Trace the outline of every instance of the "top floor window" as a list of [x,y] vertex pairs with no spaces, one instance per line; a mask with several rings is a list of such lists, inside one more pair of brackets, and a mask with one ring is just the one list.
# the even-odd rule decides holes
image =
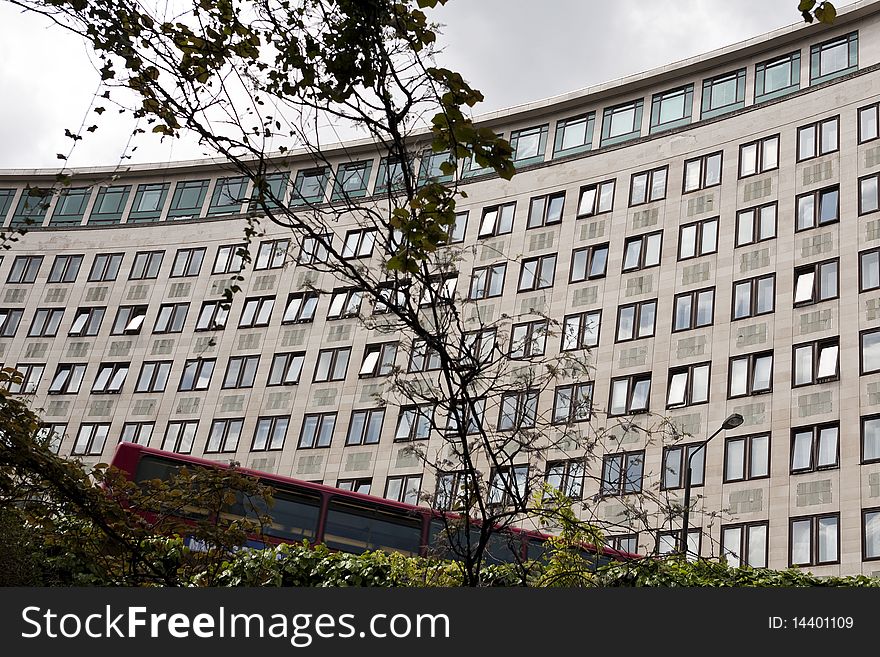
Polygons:
[[810,62],[810,84],[816,84],[845,74],[858,69],[858,36],[857,31],[811,47]]
[[590,150],[592,142],[595,118],[595,114],[591,112],[587,114],[557,121],[554,143],[554,157],[558,157]]
[[119,186],[100,187],[94,204],[91,210],[87,223],[91,224],[100,223],[117,223],[121,221],[123,214],[131,189],[131,185],[117,185]]
[[513,160],[520,165],[543,161],[544,157],[549,126],[546,124],[544,125],[511,132],[510,142],[513,153]]
[[604,146],[635,138],[640,137],[643,107],[643,99],[638,100],[605,109],[603,115],[601,145]]
[[70,188],[65,189],[60,192],[50,220],[50,225],[80,225],[87,205],[91,195],[91,188]]
[[364,197],[367,193],[368,186],[373,160],[364,160],[364,161],[344,163],[340,165],[336,173],[332,196],[332,201]]
[[404,168],[403,164],[400,160],[395,158],[383,157],[380,162],[377,181],[375,189],[376,193],[392,191],[398,191],[403,189],[408,173]]
[[419,183],[424,184],[431,182],[448,182],[452,180],[456,165],[455,161],[451,157],[451,153],[447,151],[435,153],[429,150],[422,154],[419,170]]
[[652,98],[650,133],[658,132],[690,123],[692,116],[693,94],[693,84],[656,94]]
[[295,180],[291,204],[296,205],[321,203],[324,201],[326,185],[329,178],[329,169],[325,167],[307,170],[299,170]]
[[195,181],[182,181],[177,183],[167,215],[170,218],[186,218],[197,217],[200,215],[209,184],[210,180],[199,180]]
[[241,211],[241,208],[244,201],[249,179],[243,176],[238,177],[233,177],[221,178],[216,181],[207,215],[216,215],[237,213]]
[[167,183],[147,184],[138,185],[135,194],[133,202],[128,218],[128,222],[151,221],[157,221],[161,216],[165,203],[166,198],[171,184]]
[[703,81],[701,118],[706,119],[744,107],[746,69],[742,68],[737,71],[706,79]]
[[800,50],[757,64],[755,68],[755,102],[758,103],[799,90],[800,72]]
[[279,208],[285,202],[290,172],[280,172],[259,177],[255,180],[248,206],[248,211],[253,212]]

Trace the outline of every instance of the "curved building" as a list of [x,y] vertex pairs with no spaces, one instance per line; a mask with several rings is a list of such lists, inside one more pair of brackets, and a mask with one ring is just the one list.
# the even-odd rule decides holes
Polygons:
[[[599,327],[546,340],[547,355],[569,348],[593,348],[595,373],[588,389],[594,407],[615,418],[646,411],[666,416],[690,439],[665,446],[635,431],[620,436],[616,448],[591,464],[597,481],[578,482],[577,454],[550,460],[551,478],[595,503],[599,516],[620,525],[612,545],[642,553],[673,548],[676,523],[627,530],[625,498],[631,491],[654,485],[669,500],[681,500],[685,457],[734,412],[743,415],[743,426],[721,433],[694,461],[693,545],[705,555],[728,551],[732,562],[783,568],[796,563],[824,575],[880,572],[880,458],[880,4],[860,2],[841,12],[833,26],[793,26],[651,72],[481,118],[513,144],[518,174],[509,182],[477,169],[462,172],[467,193],[455,238],[474,250],[459,268],[457,295],[471,297],[474,269],[495,280],[483,288],[482,312],[497,319],[535,309],[566,324]],[[0,261],[0,361],[25,375],[14,391],[27,395],[58,439],[60,454],[107,461],[119,439],[226,460],[263,470],[403,499],[435,488],[435,480],[405,448],[419,431],[394,404],[376,408],[379,381],[393,363],[407,368],[391,337],[369,330],[345,312],[352,299],[308,291],[305,280],[329,290],[335,283],[303,265],[320,256],[289,231],[266,222],[251,249],[253,262],[227,316],[220,302],[237,265],[251,194],[246,180],[216,160],[74,171],[72,186],[38,204],[29,189],[53,186],[55,171],[0,171],[0,215],[6,228],[34,222]],[[271,182],[294,199],[331,204],[341,191],[368,199],[387,184],[389,169],[372,144],[357,142],[330,149],[331,169],[317,169],[308,156],[291,155]],[[335,223],[334,239],[366,263],[380,261],[357,224]],[[558,397],[547,390],[537,403],[549,413]],[[506,266],[493,269],[492,253],[506,255]]]

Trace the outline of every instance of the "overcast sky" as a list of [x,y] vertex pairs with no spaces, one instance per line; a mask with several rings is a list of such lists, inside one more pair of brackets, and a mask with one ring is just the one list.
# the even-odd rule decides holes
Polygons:
[[[430,14],[444,25],[441,40],[445,47],[440,63],[459,72],[485,94],[486,102],[474,109],[478,114],[534,101],[623,77],[741,41],[801,21],[795,0],[679,0],[672,2],[645,0],[452,0],[446,6]],[[99,80],[82,43],[36,16],[23,14],[5,0],[0,0],[0,168],[58,167],[57,153],[68,153],[71,141],[63,136],[65,127],[77,131],[87,113]],[[129,119],[110,124],[102,120],[100,129],[77,145],[68,163],[72,166],[116,165],[133,126]],[[201,157],[206,153],[193,143],[164,141],[151,134],[138,139],[131,162],[157,162]]]

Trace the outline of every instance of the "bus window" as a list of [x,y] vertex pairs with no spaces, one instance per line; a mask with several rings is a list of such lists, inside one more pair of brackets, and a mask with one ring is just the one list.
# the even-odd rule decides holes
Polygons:
[[[438,518],[431,521],[430,545],[427,551],[427,556],[454,560],[458,558],[470,549],[474,549],[479,540],[479,528],[472,526],[470,530],[470,542],[468,543],[460,527],[452,523],[448,524]],[[499,531],[492,532],[484,553],[484,559],[487,564],[498,563],[517,563],[521,561],[522,545],[522,538],[518,533]]]
[[182,465],[169,460],[147,455],[144,455],[139,459],[134,479],[135,482],[139,483],[144,481],[157,479],[165,481],[172,479],[182,467]]
[[262,527],[263,535],[282,539],[293,542],[299,542],[306,539],[313,543],[316,536],[321,503],[320,497],[291,491],[272,488],[273,501],[271,506],[267,506],[263,498],[256,495],[244,497],[241,493],[236,493],[236,501],[223,516],[228,519],[244,516],[254,521],[268,516],[271,521]]
[[418,555],[420,546],[422,519],[417,517],[397,517],[380,509],[361,506],[336,499],[330,502],[325,523],[324,542],[329,548],[357,554],[369,550],[381,549],[394,551],[409,555]]

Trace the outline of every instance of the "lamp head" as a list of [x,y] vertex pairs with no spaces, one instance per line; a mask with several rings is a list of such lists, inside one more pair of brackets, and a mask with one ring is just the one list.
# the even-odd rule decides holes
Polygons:
[[739,413],[735,413],[728,416],[725,420],[722,425],[722,430],[729,430],[738,427],[743,424],[744,418]]

